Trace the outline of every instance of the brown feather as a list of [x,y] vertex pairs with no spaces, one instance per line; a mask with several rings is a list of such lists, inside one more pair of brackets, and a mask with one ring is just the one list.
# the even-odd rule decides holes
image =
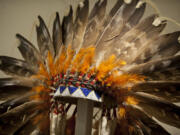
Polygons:
[[137,55],[134,61],[134,62],[139,64],[142,63],[152,60],[169,56],[171,56],[177,53],[180,49],[180,45],[178,43],[178,38],[180,35],[180,31],[176,32],[165,34],[159,37],[160,36],[155,37],[153,40],[148,43],[142,52]]
[[150,135],[171,135],[168,132],[155,121],[147,115],[142,111],[141,110],[136,108],[132,106],[126,106],[126,110],[128,114],[133,120],[133,121],[137,121],[137,125],[139,125],[143,130],[143,126],[144,126],[144,130],[146,130],[146,132]]
[[30,67],[28,63],[22,60],[21,60],[14,58],[6,56],[0,56],[0,71],[1,69],[4,73],[12,75],[20,76],[24,77],[28,77],[36,73],[36,71],[35,71]]
[[90,45],[95,45],[95,43],[100,33],[104,27],[103,27],[105,16],[107,1],[108,0],[103,0],[101,3],[101,0],[98,0],[94,6],[94,7],[91,12],[88,19],[88,25],[87,25],[84,37],[83,47],[86,47]]
[[73,37],[72,48],[77,52],[78,52],[82,45],[85,32],[86,27],[88,20],[89,6],[89,2],[90,1],[86,0],[84,2],[79,4],[76,12],[76,18],[74,24],[74,33]]
[[73,33],[73,13],[72,6],[70,6],[69,14],[63,18],[62,26],[62,30],[63,36],[62,34],[63,39],[63,43],[67,48],[68,45],[72,45],[73,35],[74,31]]
[[34,110],[36,106],[41,104],[41,102],[37,101],[30,101],[32,102],[28,102],[13,109],[1,115],[0,116],[0,130],[1,134],[6,135],[14,134],[15,130],[16,131],[23,125],[31,118],[32,118],[32,116],[34,112]]
[[133,96],[138,100],[138,104],[135,106],[138,106],[142,108],[150,117],[154,117],[158,120],[162,122],[178,128],[180,128],[180,107],[177,106],[173,104],[172,103],[153,96],[142,93],[132,93],[132,97]]
[[136,92],[143,92],[151,94],[165,99],[168,101],[175,102],[179,102],[180,100],[180,90],[179,92],[180,86],[180,81],[165,81],[161,80],[163,81],[148,81],[137,84],[136,85],[132,87],[132,90]]
[[47,26],[46,26],[44,21],[41,16],[38,16],[39,22],[40,22],[39,26],[36,26],[37,38],[38,46],[41,54],[44,59],[45,60],[47,56],[48,52],[50,52],[53,57],[54,55],[54,48],[52,42]]
[[57,56],[60,50],[61,45],[63,44],[62,41],[62,28],[60,22],[59,14],[57,13],[56,12],[56,17],[54,21],[53,28],[53,42],[55,54],[55,56]]
[[24,59],[25,59],[29,66],[31,66],[34,70],[38,71],[39,64],[40,62],[43,63],[42,57],[41,56],[39,52],[32,43],[31,43],[25,38],[21,35],[20,34],[16,34],[16,37],[19,39],[20,43],[18,47],[18,48],[22,55]]

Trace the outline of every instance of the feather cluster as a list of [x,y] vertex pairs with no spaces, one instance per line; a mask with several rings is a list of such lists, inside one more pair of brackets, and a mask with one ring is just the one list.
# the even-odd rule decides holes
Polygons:
[[156,26],[153,22],[157,19],[158,15],[154,14],[140,21],[147,5],[139,0],[133,0],[127,3],[122,0],[118,0],[110,12],[106,14],[106,10],[107,0],[98,0],[91,11],[89,13],[89,1],[85,0],[77,7],[75,19],[73,17],[73,10],[71,6],[68,15],[63,17],[62,24],[58,12],[56,15],[53,26],[52,38],[45,23],[42,18],[38,15],[39,24],[36,28],[38,49],[30,42],[20,34],[16,35],[20,42],[18,48],[24,60],[17,59],[7,56],[0,56],[0,70],[11,76],[7,78],[0,78],[0,100],[5,102],[0,103],[0,135],[21,135],[35,133],[39,135],[73,135],[75,132],[75,126],[77,107],[68,119],[67,117],[69,110],[73,103],[73,96],[69,98],[63,97],[54,98],[54,94],[58,87],[70,87],[83,88],[100,93],[103,96],[102,105],[98,106],[99,109],[98,114],[94,114],[92,130],[93,135],[168,135],[170,134],[154,120],[151,118],[153,117],[162,122],[175,127],[180,128],[180,107],[175,105],[174,103],[180,102],[180,68],[179,64],[180,60],[180,46],[178,40],[180,33],[179,31],[162,35],[160,35],[166,25],[166,21],[162,21]]

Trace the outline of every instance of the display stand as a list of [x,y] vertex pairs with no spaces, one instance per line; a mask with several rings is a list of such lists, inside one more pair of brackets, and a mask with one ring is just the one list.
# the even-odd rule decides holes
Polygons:
[[78,99],[77,106],[77,115],[76,124],[75,131],[75,135],[91,135],[92,126],[93,110],[93,101],[84,99]]
[[75,131],[75,135],[91,135],[92,125],[93,113],[93,109],[94,105],[93,101],[85,99],[78,99],[77,104],[77,115],[76,124]]

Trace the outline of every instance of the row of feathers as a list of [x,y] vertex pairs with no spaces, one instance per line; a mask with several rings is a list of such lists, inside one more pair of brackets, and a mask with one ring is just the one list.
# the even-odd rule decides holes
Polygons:
[[[49,51],[55,60],[60,55],[62,46],[66,48],[70,45],[77,54],[80,49],[88,47],[92,45],[95,47],[95,54],[94,58],[97,65],[99,61],[106,59],[113,54],[118,59],[125,61],[127,64],[120,69],[123,74],[136,74],[148,77],[145,81],[133,85],[131,91],[127,94],[138,100],[138,104],[134,105],[130,104],[125,105],[126,114],[124,118],[117,120],[117,129],[115,135],[121,134],[125,135],[129,134],[134,135],[168,135],[169,133],[151,118],[153,117],[162,122],[175,127],[180,128],[180,108],[174,104],[180,101],[180,71],[179,67],[180,57],[179,53],[180,47],[178,40],[180,33],[179,31],[162,35],[160,35],[166,25],[166,20],[157,25],[152,24],[158,15],[154,14],[140,21],[145,11],[146,3],[137,6],[140,0],[132,0],[131,3],[126,3],[122,0],[117,0],[117,2],[107,15],[105,15],[107,0],[98,0],[89,14],[89,1],[85,0],[84,2],[80,3],[76,11],[76,16],[73,20],[73,11],[71,6],[68,15],[63,18],[62,25],[57,12],[53,27],[53,32],[52,39],[42,18],[38,16],[40,24],[36,27],[37,35],[37,41],[39,50],[34,47],[29,41],[19,34],[16,35],[20,42],[18,48],[24,60],[21,60],[7,56],[0,56],[0,69],[11,77],[5,78],[0,78],[0,100],[5,102],[0,103],[0,134],[5,135],[19,135],[30,134],[40,126],[45,123],[49,123],[49,119],[48,115],[44,115],[48,108],[39,109],[39,105],[43,105],[42,101],[36,101],[29,98],[33,95],[32,88],[40,85],[43,81],[31,77],[39,73],[39,63],[46,64]],[[50,134],[49,128],[45,128],[37,134]],[[67,124],[68,129],[73,131],[72,125],[72,121]],[[34,118],[39,116],[39,121],[34,123]],[[133,126],[133,130],[129,129]],[[74,114],[72,118],[75,119]]]

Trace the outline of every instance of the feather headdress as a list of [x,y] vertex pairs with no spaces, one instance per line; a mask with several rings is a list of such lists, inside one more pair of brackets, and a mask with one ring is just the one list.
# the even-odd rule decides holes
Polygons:
[[166,21],[161,21],[157,26],[153,23],[158,16],[154,14],[141,21],[146,5],[145,3],[139,4],[140,0],[133,0],[129,3],[126,3],[122,0],[117,0],[117,2],[107,15],[106,10],[107,0],[99,0],[94,6],[91,12],[89,12],[89,1],[85,0],[84,2],[80,3],[76,11],[76,16],[74,20],[72,7],[70,7],[69,14],[63,18],[61,25],[58,12],[54,21],[52,38],[45,23],[42,18],[38,15],[39,24],[36,28],[37,34],[37,42],[39,50],[30,42],[20,34],[16,35],[20,42],[18,48],[24,59],[22,60],[6,56],[0,56],[0,69],[12,77],[0,79],[0,99],[6,101],[0,104],[0,135],[16,135],[29,134],[38,129],[38,134],[49,134],[70,135],[74,134],[74,128],[76,117],[76,108],[70,118],[67,118],[67,113],[71,105],[75,103],[74,99],[81,98],[96,102],[101,111],[100,119],[94,118],[94,134],[103,135],[107,134],[111,135],[169,135],[169,133],[154,120],[152,118],[175,127],[180,128],[180,108],[173,103],[180,101],[180,71],[179,67],[180,57],[179,53],[180,47],[178,40],[180,33],[179,31],[162,35],[159,35],[166,25]]

